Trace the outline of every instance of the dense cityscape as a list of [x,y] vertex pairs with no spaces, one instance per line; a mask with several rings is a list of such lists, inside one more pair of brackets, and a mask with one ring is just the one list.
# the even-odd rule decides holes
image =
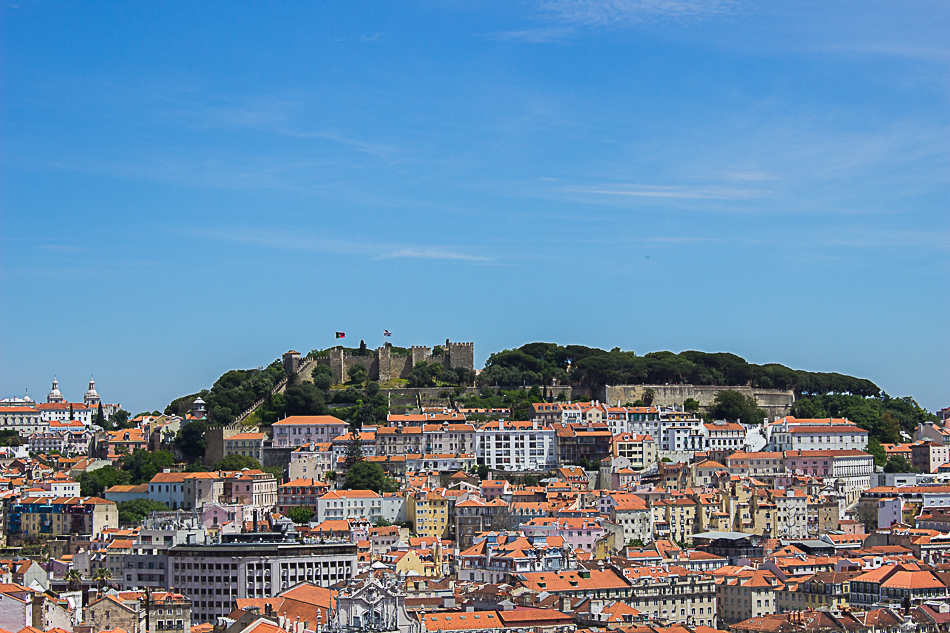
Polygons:
[[[9,631],[299,633],[307,631],[498,631],[662,633],[715,633],[946,631],[950,620],[950,408],[928,413],[910,399],[888,399],[869,381],[769,367],[768,373],[733,356],[692,353],[688,366],[663,352],[636,358],[654,374],[674,365],[696,376],[750,375],[747,385],[669,383],[616,385],[591,381],[590,368],[634,362],[628,353],[538,343],[492,355],[485,368],[475,371],[472,342],[429,347],[290,351],[266,368],[227,372],[210,389],[176,399],[162,412],[128,413],[90,381],[82,398],[67,397],[55,377],[46,398],[10,397],[0,402],[3,440],[3,541],[0,629]],[[775,388],[781,375],[812,387]],[[522,380],[520,387],[491,384],[504,375]],[[838,412],[821,418],[801,414],[835,406]],[[842,383],[868,394],[839,393]],[[865,418],[869,405],[884,412]]]
[[0,3],[0,633],[950,633],[950,90],[950,3],[946,0],[573,0],[119,1],[7,0]]

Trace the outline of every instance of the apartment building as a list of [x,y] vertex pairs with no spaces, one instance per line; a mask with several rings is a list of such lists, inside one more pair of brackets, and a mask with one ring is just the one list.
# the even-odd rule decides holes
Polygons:
[[70,534],[89,535],[94,538],[101,534],[105,529],[118,527],[117,503],[96,497],[77,497],[31,496],[12,504],[8,510],[7,531],[11,537],[50,537]]
[[657,499],[651,503],[654,532],[657,539],[672,539],[681,543],[686,543],[692,541],[692,534],[697,531],[699,515],[698,513],[699,507],[695,500],[684,497],[677,497],[665,499]]
[[704,626],[715,627],[716,601],[716,584],[714,579],[707,574],[691,571],[679,565],[659,566],[623,567],[622,572],[630,586],[632,599],[626,602],[631,606],[652,619],[671,624],[688,624],[692,626]]
[[340,519],[363,518],[375,523],[375,518],[383,516],[383,498],[375,492],[366,490],[333,490],[319,497],[316,502],[317,514],[315,518],[319,523],[329,519]]
[[789,415],[771,424],[766,430],[769,435],[767,450],[774,451],[800,450],[804,451],[819,450],[865,450],[868,442],[868,432],[845,418],[839,419],[832,418],[824,419],[797,419]]
[[290,416],[273,424],[273,446],[278,447],[296,447],[305,445],[315,442],[331,442],[333,438],[348,432],[349,424],[332,416],[323,415],[321,416]]
[[623,457],[629,460],[631,469],[641,470],[652,467],[657,461],[656,443],[651,436],[634,434],[626,432],[622,432],[613,436],[612,441],[612,453],[614,457]]
[[92,631],[107,631],[122,630],[132,632],[145,632],[147,622],[153,631],[158,630],[171,633],[190,633],[192,621],[192,604],[190,600],[178,593],[166,591],[153,591],[147,597],[144,591],[123,591],[116,594],[109,594],[95,600],[83,609],[85,623],[91,625]]
[[784,451],[785,467],[790,475],[807,475],[836,478],[837,482],[837,490],[844,495],[848,505],[856,501],[863,491],[871,488],[871,478],[874,468],[872,456],[860,450],[854,449],[835,450]]
[[499,420],[486,423],[475,432],[475,454],[477,463],[486,465],[492,469],[515,471],[532,470],[544,470],[556,467],[558,463],[556,431],[550,426],[544,426],[536,421],[507,421]]
[[278,497],[277,508],[280,513],[286,515],[289,510],[294,507],[310,507],[317,513],[317,500],[329,491],[328,484],[312,478],[299,478],[278,486]]
[[455,535],[459,548],[464,549],[473,545],[477,536],[483,532],[508,530],[515,528],[519,518],[512,513],[511,505],[498,498],[486,502],[478,499],[470,498],[455,504],[454,511]]
[[628,432],[637,434],[630,423],[650,422],[659,420],[659,410],[655,407],[618,407],[605,407],[605,420],[614,435]]
[[458,557],[458,577],[460,581],[499,583],[507,582],[511,577],[517,574],[548,571],[555,572],[574,568],[574,557],[569,549],[565,548],[563,540],[557,537],[551,538],[538,535],[525,536],[524,532],[514,532],[489,532],[478,534],[471,546],[461,551]]
[[703,428],[707,437],[707,450],[733,452],[741,450],[744,445],[746,432],[745,428],[738,423],[719,420],[709,423],[703,424]]
[[39,403],[35,406],[44,421],[48,422],[53,421],[63,422],[72,420],[77,421],[84,425],[91,425],[93,421],[94,410],[84,404],[80,403],[52,402],[54,403]]
[[173,586],[192,601],[193,621],[197,623],[216,623],[218,618],[226,616],[236,608],[235,601],[239,599],[272,597],[301,582],[312,582],[325,587],[351,579],[357,573],[357,545],[343,541],[329,543],[247,542],[226,541],[218,544],[206,545],[176,545],[168,550],[171,577]]
[[608,426],[603,423],[586,425],[570,424],[552,424],[556,436],[558,461],[562,464],[579,464],[583,459],[592,462],[596,460],[601,460],[611,455],[611,445],[613,437]]
[[288,475],[291,480],[305,478],[321,478],[326,473],[334,469],[332,446],[330,442],[312,443],[300,446],[291,453],[288,469]]
[[473,425],[462,423],[452,424],[445,422],[441,424],[425,424],[420,426],[382,427],[376,430],[376,454],[381,456],[386,455],[430,454],[468,454],[475,453],[475,429]]
[[717,599],[719,616],[722,623],[731,624],[777,612],[777,592],[784,590],[784,585],[772,572],[763,570],[743,570],[731,577],[725,577],[717,587]]
[[607,509],[612,523],[619,525],[623,531],[623,543],[616,546],[625,545],[637,540],[646,543],[653,541],[653,513],[644,499],[633,494],[614,493],[605,497],[604,504],[599,504],[599,508]]
[[774,486],[776,480],[784,477],[788,474],[785,463],[785,454],[780,451],[766,451],[764,452],[737,452],[728,457],[726,462],[731,474],[746,475]]
[[548,537],[559,536],[575,550],[581,550],[593,552],[595,542],[604,536],[605,530],[598,519],[579,517],[570,517],[568,518],[534,518],[527,522],[520,525],[519,529],[530,535],[537,533]]
[[950,445],[944,446],[931,441],[925,441],[911,446],[911,457],[913,466],[923,473],[933,473],[938,471],[939,467],[950,462]]
[[266,437],[265,433],[242,433],[229,437],[224,440],[224,456],[233,455],[231,454],[252,457],[262,464],[263,458],[263,448]]
[[406,494],[406,510],[408,520],[412,522],[415,534],[422,538],[431,537],[439,539],[448,538],[452,523],[450,515],[449,500],[437,492],[427,490]]

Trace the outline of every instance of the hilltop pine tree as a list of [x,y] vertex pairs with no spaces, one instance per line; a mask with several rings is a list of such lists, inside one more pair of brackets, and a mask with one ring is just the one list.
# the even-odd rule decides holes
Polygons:
[[351,437],[348,445],[345,457],[345,466],[348,472],[356,463],[364,461],[359,434],[356,429],[351,427]]
[[101,428],[104,428],[105,424],[104,416],[101,401],[98,406],[94,421],[95,425]]

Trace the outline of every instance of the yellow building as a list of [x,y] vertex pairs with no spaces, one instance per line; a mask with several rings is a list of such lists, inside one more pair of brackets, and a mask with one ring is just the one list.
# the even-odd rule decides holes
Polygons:
[[422,491],[407,495],[407,519],[412,523],[415,534],[421,537],[447,538],[449,530],[448,509],[448,501],[438,493],[429,491]]
[[802,596],[802,609],[825,610],[832,610],[845,608],[849,606],[848,599],[850,592],[850,580],[863,572],[836,572],[822,571],[803,579],[798,589]]
[[655,529],[654,536],[657,540],[664,539],[670,539],[682,544],[687,544],[691,542],[692,536],[697,530],[697,511],[698,505],[694,500],[681,497],[671,499],[664,499],[653,502],[652,510]]

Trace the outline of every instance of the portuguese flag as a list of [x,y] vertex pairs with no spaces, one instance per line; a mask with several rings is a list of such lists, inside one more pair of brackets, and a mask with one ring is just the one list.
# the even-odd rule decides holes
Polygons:
[[336,332],[335,333],[335,338],[339,339],[341,338],[345,338],[345,333],[343,332],[338,332],[340,331]]

